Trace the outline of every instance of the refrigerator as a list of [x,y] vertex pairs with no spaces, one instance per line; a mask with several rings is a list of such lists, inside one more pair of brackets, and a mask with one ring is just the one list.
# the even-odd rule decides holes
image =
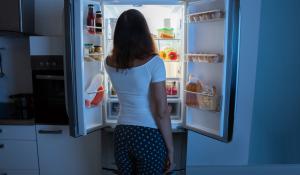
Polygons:
[[235,102],[239,33],[239,0],[166,0],[162,1],[156,0],[65,0],[65,40],[66,46],[65,69],[67,109],[70,123],[70,134],[74,137],[85,136],[94,131],[103,128],[113,128],[117,125],[118,112],[120,108],[116,94],[105,71],[104,64],[105,59],[111,52],[113,45],[113,33],[119,14],[128,9],[137,9],[143,13],[148,24],[159,55],[164,61],[167,75],[166,86],[168,104],[172,107],[171,116],[172,128],[195,132],[222,142],[230,142],[232,137]]

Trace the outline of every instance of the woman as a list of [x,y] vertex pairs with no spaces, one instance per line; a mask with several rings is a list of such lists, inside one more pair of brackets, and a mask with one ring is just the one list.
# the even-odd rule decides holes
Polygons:
[[157,56],[155,46],[151,36],[148,26],[144,17],[139,11],[131,9],[122,13],[118,19],[115,29],[112,54],[105,60],[105,67],[113,86],[117,93],[120,105],[120,111],[117,128],[115,128],[114,139],[115,158],[118,169],[121,174],[162,174],[171,170],[175,167],[173,162],[174,152],[171,128],[170,113],[167,102],[165,86],[166,74],[163,61]]

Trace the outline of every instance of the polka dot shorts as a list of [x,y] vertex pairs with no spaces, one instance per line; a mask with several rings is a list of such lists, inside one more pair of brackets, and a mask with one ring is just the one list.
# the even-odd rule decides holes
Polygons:
[[126,175],[138,174],[139,175],[158,175],[163,174],[164,169],[167,157],[167,152],[165,144],[161,134],[158,129],[146,127],[130,125],[118,125],[115,129],[114,136],[114,153],[116,164],[118,168],[119,174]]

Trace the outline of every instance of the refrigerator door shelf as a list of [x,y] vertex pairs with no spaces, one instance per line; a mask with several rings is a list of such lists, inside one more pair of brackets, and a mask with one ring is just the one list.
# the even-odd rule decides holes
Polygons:
[[220,102],[221,98],[220,96],[216,96],[200,93],[195,92],[185,91],[186,94],[185,103],[188,107],[197,108],[195,109],[205,110],[213,112],[219,112],[220,110]]
[[186,54],[186,61],[188,61],[196,63],[208,63],[212,64],[217,63],[222,63],[223,61],[223,55],[221,54],[201,54],[189,53],[191,54]]
[[192,23],[203,22],[211,22],[224,20],[225,12],[219,9],[215,10],[213,10],[201,12],[190,14],[188,16],[188,22]]

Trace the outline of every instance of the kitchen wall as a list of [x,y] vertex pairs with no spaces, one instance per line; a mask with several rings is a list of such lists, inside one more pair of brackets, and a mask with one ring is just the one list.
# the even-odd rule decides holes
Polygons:
[[262,1],[260,37],[258,53],[258,58],[255,91],[253,115],[250,151],[250,158],[249,162],[253,164],[284,163],[300,163],[300,96],[300,59],[299,55],[300,47],[299,40],[300,42],[300,16],[299,12],[300,8],[300,1],[294,0],[274,0],[270,1]]
[[3,70],[5,74],[5,78],[0,78],[0,102],[9,102],[8,96],[12,94],[21,93],[32,93],[32,84],[31,71],[29,51],[29,42],[28,37],[13,37],[15,36],[6,37],[0,36],[0,48],[5,48],[5,50],[0,50],[2,56],[2,60]]
[[[1,52],[2,54],[3,68],[6,75],[5,78],[0,79],[0,102],[8,102],[8,95],[18,93],[32,93],[32,83],[29,50],[29,42],[28,37],[4,37],[0,36],[0,47],[4,47],[7,49]],[[54,36],[63,36],[64,31],[63,27],[64,25],[63,14],[64,0],[35,0],[35,33],[39,35]]]
[[187,165],[190,166],[196,166],[203,165],[207,166],[216,165],[244,165],[248,164],[251,125],[253,102],[255,82],[256,68],[257,54],[259,33],[260,9],[261,0],[240,0],[240,42],[238,66],[237,89],[235,114],[234,119],[233,140],[229,143],[224,143],[214,140],[193,132],[189,132],[188,140]]

